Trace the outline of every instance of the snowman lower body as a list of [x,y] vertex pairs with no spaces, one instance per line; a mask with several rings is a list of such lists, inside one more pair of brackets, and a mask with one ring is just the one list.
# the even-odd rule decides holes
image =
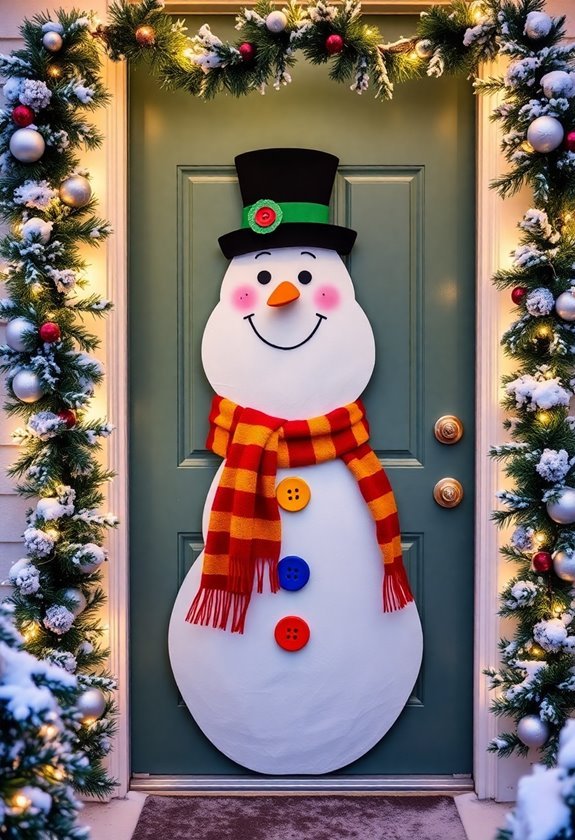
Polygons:
[[[253,593],[243,635],[187,623],[184,619],[200,585],[202,557],[195,563],[181,586],[172,613],[168,638],[171,666],[182,697],[201,730],[220,751],[239,764],[257,772],[274,775],[324,774],[342,767],[361,757],[385,735],[404,708],[417,678],[422,658],[422,631],[417,609],[413,602],[397,612],[383,613],[382,601],[383,562],[375,537],[375,526],[354,478],[341,460],[308,467],[278,470],[278,480],[296,475],[309,484],[312,501],[298,513],[281,511],[282,537],[280,557],[294,554],[304,559],[311,569],[308,583],[299,591]],[[280,618],[297,615],[310,625],[310,641],[296,653],[281,649],[273,633]],[[205,526],[219,477],[218,472],[208,496],[204,519]]]

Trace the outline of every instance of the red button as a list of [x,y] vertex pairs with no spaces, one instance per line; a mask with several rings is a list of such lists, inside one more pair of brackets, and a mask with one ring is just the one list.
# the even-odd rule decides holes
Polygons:
[[254,219],[259,226],[264,228],[268,227],[274,223],[276,219],[276,213],[274,209],[268,206],[263,206],[258,209],[255,214]]
[[277,623],[274,633],[277,644],[283,649],[290,652],[295,652],[300,650],[307,645],[310,638],[310,630],[306,621],[297,616],[286,616]]

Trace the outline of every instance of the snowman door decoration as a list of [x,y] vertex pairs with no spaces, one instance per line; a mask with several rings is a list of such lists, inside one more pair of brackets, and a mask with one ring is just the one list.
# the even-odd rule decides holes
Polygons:
[[375,344],[369,321],[355,298],[352,281],[340,256],[350,253],[356,231],[329,224],[328,205],[339,159],[329,154],[309,149],[266,149],[244,153],[235,159],[244,207],[241,228],[218,239],[224,254],[231,262],[223,280],[220,299],[206,325],[202,345],[202,363],[214,393],[207,447],[224,459],[210,489],[204,511],[205,552],[191,568],[178,593],[170,621],[169,646],[172,669],[182,697],[201,730],[222,753],[251,770],[267,774],[323,774],[345,766],[371,749],[392,726],[409,698],[421,665],[422,637],[420,621],[403,565],[397,511],[389,481],[369,443],[369,428],[360,397],[374,370]]

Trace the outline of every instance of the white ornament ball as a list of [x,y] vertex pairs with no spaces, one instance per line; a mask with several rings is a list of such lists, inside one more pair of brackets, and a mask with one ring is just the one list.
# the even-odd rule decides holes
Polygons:
[[276,34],[285,30],[287,25],[287,17],[282,11],[276,10],[268,14],[265,21],[267,29],[271,32]]
[[547,724],[536,715],[527,715],[520,720],[517,727],[517,734],[520,740],[528,747],[541,747],[548,740],[549,734],[549,729]]
[[552,26],[552,19],[547,13],[534,11],[528,14],[526,20],[524,30],[524,34],[533,40],[538,40],[547,37],[551,30]]
[[9,77],[3,85],[3,93],[6,100],[11,103],[16,101],[19,97],[21,86],[23,80],[18,77]]
[[22,238],[25,240],[29,240],[37,236],[39,237],[42,244],[47,244],[51,235],[53,223],[44,221],[41,217],[32,217],[25,222],[22,226]]
[[575,320],[575,295],[573,295],[571,291],[566,291],[558,296],[555,303],[555,308],[557,313],[563,320],[571,322]]
[[423,39],[416,42],[415,47],[415,51],[417,55],[420,59],[428,59],[433,55],[434,49],[432,42],[428,39]]
[[575,554],[570,554],[565,551],[558,551],[553,553],[553,566],[555,574],[561,579],[566,581],[575,582]]
[[76,703],[77,708],[81,715],[81,719],[84,723],[99,719],[105,711],[106,705],[106,699],[102,691],[97,688],[90,688],[81,693]]
[[547,512],[550,518],[555,522],[563,525],[575,523],[575,489],[569,487],[565,487],[560,490],[556,501],[548,502],[546,506]]
[[61,184],[59,190],[59,197],[61,201],[70,207],[77,209],[81,208],[88,204],[91,198],[92,192],[91,186],[89,180],[85,177],[81,175],[72,175],[64,180]]
[[22,317],[18,317],[9,321],[6,326],[6,342],[11,349],[19,352],[23,352],[27,350],[26,341],[27,336],[32,332],[36,332],[36,327],[29,321]]
[[76,588],[71,587],[64,590],[62,594],[65,599],[71,601],[74,605],[71,610],[76,618],[86,608],[87,602],[86,598],[81,590]]
[[44,389],[42,381],[38,375],[33,371],[27,370],[20,370],[14,377],[12,381],[12,389],[16,397],[21,401],[27,403],[34,403],[41,399],[44,394]]
[[43,35],[42,39],[42,43],[45,48],[52,53],[57,52],[61,49],[63,45],[63,41],[62,37],[58,32],[52,31],[48,31]]
[[536,152],[546,153],[550,152],[558,148],[563,140],[564,134],[564,129],[561,123],[556,118],[549,116],[542,116],[537,118],[530,124],[527,134],[527,139]]
[[26,163],[30,163],[38,161],[44,153],[45,149],[45,141],[41,134],[33,129],[29,128],[20,128],[13,133],[10,139],[9,145],[10,151],[15,158],[21,162]]
[[548,99],[562,97],[571,98],[575,93],[575,81],[572,75],[564,71],[556,70],[545,74],[541,79],[541,86],[545,95]]

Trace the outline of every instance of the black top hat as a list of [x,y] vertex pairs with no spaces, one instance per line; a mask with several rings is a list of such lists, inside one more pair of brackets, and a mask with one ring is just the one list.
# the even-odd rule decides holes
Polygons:
[[252,150],[236,157],[235,161],[244,208],[241,228],[221,236],[218,241],[225,256],[229,259],[242,254],[263,249],[296,246],[327,248],[344,255],[350,252],[357,234],[351,229],[329,224],[329,203],[339,158],[322,151],[296,148]]

